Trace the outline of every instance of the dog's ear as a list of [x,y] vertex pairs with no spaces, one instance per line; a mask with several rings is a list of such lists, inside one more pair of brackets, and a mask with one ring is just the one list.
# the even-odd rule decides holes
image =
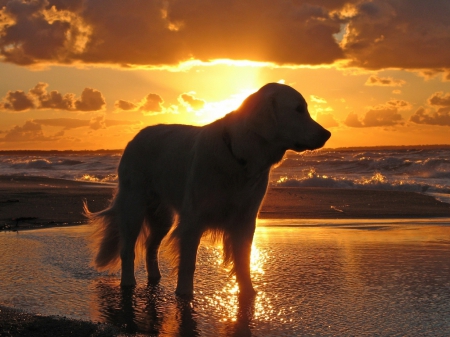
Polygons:
[[267,140],[273,139],[275,137],[277,129],[276,110],[276,106],[275,93],[270,93],[258,91],[247,98],[242,104],[238,110],[244,115],[246,116],[247,128]]

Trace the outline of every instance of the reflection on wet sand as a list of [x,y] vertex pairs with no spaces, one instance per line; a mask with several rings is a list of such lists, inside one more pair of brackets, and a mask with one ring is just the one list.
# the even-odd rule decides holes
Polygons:
[[[129,288],[121,288],[117,280],[101,278],[95,282],[95,298],[90,302],[93,304],[92,313],[100,321],[104,321],[119,327],[128,333],[148,333],[152,335],[159,335],[200,336],[197,321],[203,315],[209,313],[219,318],[218,325],[220,333],[229,336],[251,336],[250,324],[254,318],[261,320],[269,320],[274,314],[274,310],[270,300],[265,293],[260,291],[255,297],[240,295],[235,277],[230,277],[221,290],[217,290],[210,294],[203,294],[203,290],[192,300],[188,300],[177,297],[167,291],[160,285],[151,284]],[[255,246],[252,248],[251,267],[253,278],[257,280],[264,274],[264,263],[268,257]],[[218,266],[222,264],[221,246],[202,246],[201,250],[208,251],[210,254],[207,259],[216,259],[212,265]]]
[[197,320],[202,319],[196,310],[196,306],[204,310],[209,306],[225,306],[229,300],[233,303],[229,311],[233,315],[228,319],[224,319],[225,324],[221,326],[220,333],[229,336],[251,336],[249,325],[254,316],[256,303],[255,298],[240,297],[235,294],[231,297],[227,297],[225,301],[219,296],[214,300],[199,301],[182,299],[164,291],[160,285],[149,285],[145,287],[122,288],[116,284],[104,279],[97,281],[95,288],[97,300],[91,303],[95,304],[96,319],[106,322],[119,327],[127,333],[146,333],[152,335],[187,336],[200,336],[201,332],[198,328]]
[[110,323],[130,333],[136,332],[156,336],[268,336],[272,335],[371,336],[379,335],[424,336],[450,336],[450,226],[444,223],[436,225],[416,224],[417,225],[380,223],[336,223],[332,226],[286,227],[259,227],[255,236],[251,272],[257,296],[250,301],[239,298],[236,282],[221,265],[221,248],[204,241],[199,249],[195,279],[195,295],[192,301],[179,300],[174,294],[175,282],[169,262],[162,257],[162,279],[160,285],[146,285],[146,274],[142,265],[137,270],[138,287],[130,289],[120,289],[118,275],[109,276],[95,271],[89,266],[90,256],[86,239],[90,232],[87,227],[33,231],[17,233],[1,233],[0,258],[0,277],[2,284],[0,303],[47,315],[59,315]]

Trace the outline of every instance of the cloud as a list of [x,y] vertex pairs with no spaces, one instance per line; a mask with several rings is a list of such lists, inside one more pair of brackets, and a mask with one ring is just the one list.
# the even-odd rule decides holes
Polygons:
[[324,104],[328,102],[325,99],[315,95],[310,95],[311,102],[319,103],[320,104]]
[[206,102],[204,100],[196,98],[190,93],[184,93],[179,96],[179,100],[182,104],[191,109],[195,110],[199,110],[203,108]]
[[363,124],[358,117],[358,116],[356,113],[352,112],[350,113],[349,113],[344,121],[344,124],[350,127],[361,127],[365,126]]
[[163,110],[163,106],[164,100],[158,94],[150,93],[144,99],[142,103],[139,108],[140,110],[148,112],[162,112]]
[[[239,2],[199,0],[194,3],[185,1],[132,1],[110,0],[107,7],[101,2],[89,0],[84,1],[38,0],[33,1],[9,0],[3,8],[3,15],[9,23],[0,26],[0,51],[4,61],[22,65],[53,63],[69,64],[77,62],[122,65],[174,65],[190,59],[208,60],[222,58],[273,62],[280,64],[315,64],[330,63],[344,56],[333,35],[339,33],[342,20],[334,14],[334,10],[344,5],[344,1],[310,1],[290,2],[257,1]],[[258,15],[254,14],[258,7]]]
[[332,114],[328,113],[319,113],[321,112],[317,113],[316,120],[319,124],[326,128],[329,128],[338,126],[339,124],[336,120]]
[[361,120],[356,113],[349,113],[345,119],[344,124],[350,127],[382,127],[399,125],[403,124],[403,118],[399,111],[400,110],[406,110],[411,108],[411,103],[401,100],[389,100],[386,104],[382,104],[371,108],[365,113]]
[[375,75],[371,75],[365,83],[365,85],[370,86],[391,86],[395,87],[397,86],[401,87],[402,86],[406,83],[404,80],[394,79],[391,77],[379,77]]
[[441,47],[450,44],[450,8],[447,0],[424,1],[420,0],[328,0],[268,1],[252,0],[239,2],[224,0],[172,1],[135,1],[109,0],[107,7],[103,2],[91,0],[62,1],[58,0],[3,0],[0,18],[0,57],[3,61],[20,65],[73,64],[78,63],[123,66],[143,65],[152,67],[175,66],[184,61],[193,60],[209,61],[216,59],[248,60],[274,63],[279,65],[328,64],[345,59],[349,60],[349,65],[369,69],[399,68],[406,69],[440,69],[449,73],[450,65],[450,49]]
[[441,108],[436,111],[420,107],[415,113],[415,114],[410,117],[410,121],[419,124],[424,124],[444,126],[450,126],[450,108]]
[[7,131],[4,137],[0,139],[0,141],[15,142],[40,141],[51,141],[56,139],[54,137],[50,137],[44,136],[43,131],[41,125],[32,121],[26,121],[23,126],[14,126],[11,130]]
[[75,110],[82,111],[96,111],[101,110],[106,103],[104,98],[100,91],[90,88],[85,88],[81,94],[81,98],[75,101]]
[[35,107],[34,103],[33,98],[28,95],[24,92],[20,90],[16,91],[8,91],[7,95],[4,97],[2,102],[0,102],[0,110],[23,111],[34,108]]
[[450,68],[450,48],[442,48],[450,44],[450,8],[447,0],[424,1],[420,0],[402,0],[398,1],[384,0],[374,0],[372,1],[362,1],[353,6],[352,14],[347,20],[346,33],[342,41],[341,45],[346,55],[351,61],[351,65],[364,68],[373,69],[393,68],[420,69]]
[[138,107],[139,106],[131,102],[123,100],[117,100],[115,103],[115,108],[118,110],[128,111],[129,110],[137,110]]
[[395,108],[399,110],[408,110],[412,108],[412,104],[408,102],[403,100],[392,99],[385,103],[387,104],[384,104],[390,108]]
[[168,113],[178,113],[178,106],[174,105],[168,107],[164,107],[164,101],[160,95],[154,93],[150,93],[143,99],[139,103],[135,103],[124,100],[117,100],[115,103],[116,112],[123,111],[141,111],[144,116],[151,116]]
[[[116,126],[140,124],[139,122],[133,121],[105,119],[105,115],[98,115],[89,120],[85,119],[65,118],[37,119],[29,120],[22,126],[15,126],[11,129],[3,132],[5,135],[0,141],[15,142],[40,141],[48,141],[57,140],[63,136],[65,131],[80,128],[88,128],[92,130],[98,130]],[[42,126],[57,127],[61,128],[57,133],[52,136],[45,136]]]
[[410,121],[419,124],[424,124],[444,126],[450,126],[450,93],[445,94],[442,92],[436,92],[428,98],[427,103],[434,108],[429,109],[421,107],[410,117]]
[[445,94],[442,92],[436,92],[428,99],[428,103],[431,105],[442,106],[450,107],[450,93]]
[[16,91],[9,91],[0,103],[0,110],[17,112],[24,111],[31,109],[49,109],[73,111],[95,111],[102,110],[106,103],[105,99],[99,90],[89,88],[85,88],[82,93],[80,98],[76,99],[75,94],[69,93],[64,95],[54,90],[50,92],[47,92],[48,83],[39,82],[34,88],[30,89],[28,93],[26,93],[20,90]]

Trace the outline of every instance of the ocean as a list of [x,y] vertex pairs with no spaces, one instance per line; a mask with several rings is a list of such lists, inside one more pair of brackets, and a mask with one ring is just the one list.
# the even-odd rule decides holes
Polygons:
[[[441,201],[450,203],[450,146],[406,146],[403,147],[343,148],[339,149],[324,149],[300,153],[288,152],[284,158],[271,173],[270,186],[291,187],[320,187],[354,189],[373,189],[417,192],[431,195]],[[117,168],[122,151],[118,150],[102,150],[100,151],[0,151],[0,174],[8,175],[40,176],[72,180],[113,184],[117,182]]]

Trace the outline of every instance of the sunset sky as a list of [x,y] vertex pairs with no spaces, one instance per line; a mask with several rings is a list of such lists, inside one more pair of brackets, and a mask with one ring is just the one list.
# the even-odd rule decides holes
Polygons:
[[327,147],[393,145],[450,144],[450,0],[384,0],[362,1],[326,0],[163,0],[159,1],[143,0],[0,0],[0,149],[75,149],[121,149],[142,127],[160,123],[206,124],[237,108],[244,98],[268,82],[281,82],[292,86],[304,95],[314,119],[333,132]]

